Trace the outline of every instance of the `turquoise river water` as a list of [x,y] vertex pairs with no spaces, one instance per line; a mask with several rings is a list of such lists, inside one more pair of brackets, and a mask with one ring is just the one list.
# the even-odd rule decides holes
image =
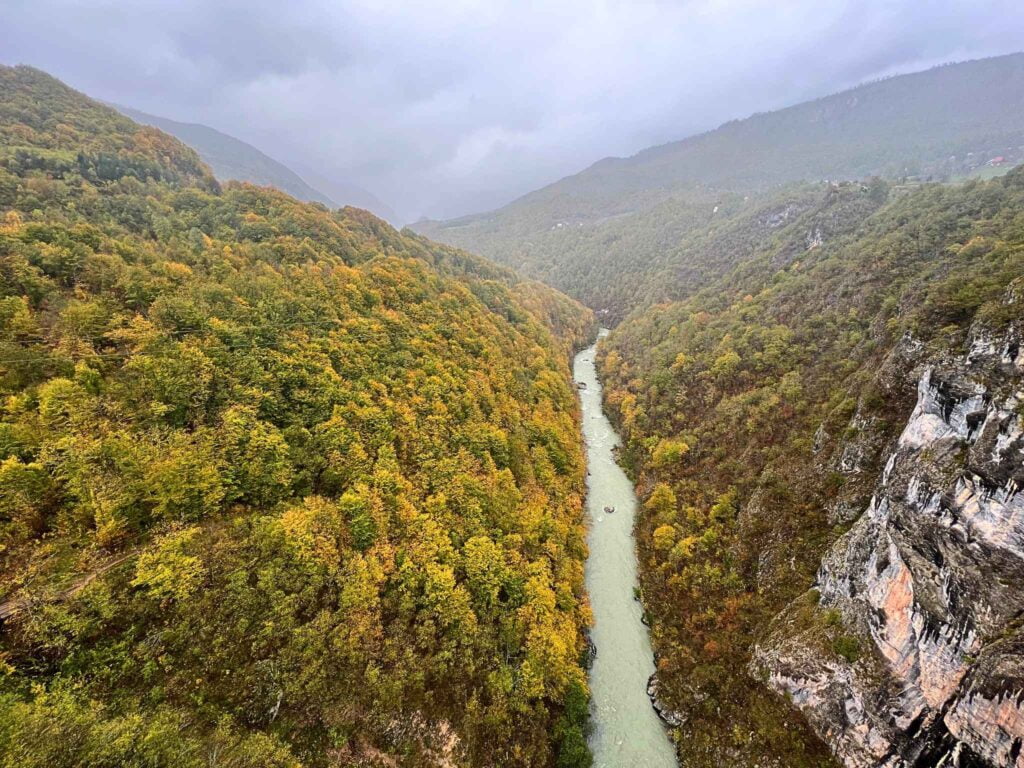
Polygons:
[[677,768],[675,752],[665,728],[655,712],[646,693],[646,682],[655,669],[648,631],[641,619],[641,606],[633,595],[637,582],[637,563],[633,530],[637,501],[632,484],[615,459],[614,450],[620,440],[602,410],[600,383],[596,375],[594,346],[579,352],[574,361],[574,379],[584,385],[579,391],[589,474],[587,500],[589,557],[586,566],[586,581],[595,621],[590,635],[597,650],[590,673],[593,729],[590,741],[596,768]]

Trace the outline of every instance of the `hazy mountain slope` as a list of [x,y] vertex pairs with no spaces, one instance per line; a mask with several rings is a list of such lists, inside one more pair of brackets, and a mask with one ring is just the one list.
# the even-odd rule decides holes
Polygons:
[[142,127],[34,69],[0,69],[0,656],[0,767],[72,766],[286,768],[329,765],[586,766],[586,728],[583,464],[568,352],[593,333],[593,316],[577,303],[475,256],[400,233],[367,212],[302,203],[276,190],[234,182],[220,186],[190,148],[150,127]]
[[1021,417],[1024,256],[1024,174],[1020,169],[992,182],[900,188],[881,184],[812,185],[784,192],[744,226],[695,236],[694,254],[727,256],[733,263],[696,293],[638,311],[617,326],[599,351],[608,408],[623,431],[623,458],[635,470],[645,505],[638,529],[643,592],[658,657],[660,704],[680,722],[678,741],[687,766],[819,766],[822,755],[789,708],[794,703],[846,766],[1013,766],[1024,733],[1019,652],[1024,590]]
[[237,180],[251,183],[261,186],[272,186],[301,200],[323,203],[329,207],[336,207],[340,204],[307,184],[298,174],[254,147],[240,140],[204,125],[176,121],[115,104],[116,109],[137,122],[155,127],[175,137],[195,149],[209,166],[220,181]]
[[621,284],[609,279],[623,258],[630,259],[631,273],[659,257],[692,228],[741,208],[744,198],[789,181],[859,178],[874,174],[889,176],[922,175],[944,178],[964,172],[1000,155],[1009,163],[1024,160],[1024,53],[957,64],[867,84],[829,97],[726,124],[713,131],[651,149],[625,159],[611,158],[492,212],[445,222],[421,222],[414,227],[428,236],[473,250],[537,276],[619,319],[638,299],[623,294]]
[[[329,207],[350,206],[366,209],[383,218],[393,220],[395,215],[392,209],[373,194],[357,185],[330,178],[309,168],[301,168],[301,175],[252,146],[236,138],[200,124],[184,123],[153,115],[126,107],[115,105],[118,110],[140,123],[154,126],[176,137],[196,150],[221,181],[235,180],[248,182],[262,186],[273,186],[301,200],[322,203]],[[309,179],[315,186],[311,186],[305,179]]]
[[310,167],[301,164],[296,166],[297,171],[306,179],[318,189],[323,191],[333,199],[339,201],[343,204],[365,209],[390,222],[397,223],[398,217],[394,210],[387,204],[367,190],[354,184],[350,184],[333,176],[329,176]]
[[734,190],[799,179],[840,178],[946,172],[950,155],[963,160],[968,152],[1020,151],[1024,132],[1019,120],[1024,108],[1024,53],[937,67],[926,71],[889,78],[774,112],[730,122],[713,131],[678,142],[648,149],[628,159],[605,159],[573,179],[572,190],[600,187],[603,194],[619,194],[700,183]]
[[[29,175],[44,178],[76,171],[101,183],[131,177],[143,182],[152,180],[173,184],[194,184],[208,190],[217,189],[217,183],[196,152],[158,130],[137,124],[109,109],[81,109],[82,96],[69,89],[52,87],[54,80],[46,74],[28,67],[0,68],[0,156],[5,170],[4,191],[8,206],[14,198],[18,184],[11,175]],[[48,191],[44,182],[41,192],[45,197]],[[44,93],[46,100],[36,101]]]

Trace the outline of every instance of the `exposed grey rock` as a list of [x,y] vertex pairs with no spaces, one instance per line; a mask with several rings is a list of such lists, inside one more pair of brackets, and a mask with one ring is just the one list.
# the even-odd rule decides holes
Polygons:
[[649,677],[647,687],[647,694],[651,701],[653,707],[661,720],[671,727],[678,727],[684,724],[687,718],[682,712],[673,709],[665,704],[659,697],[659,683],[656,672]]
[[[795,605],[782,614],[756,649],[751,668],[774,689],[787,695],[848,768],[951,766],[1024,766],[1024,629],[1024,430],[1022,416],[1024,357],[1019,331],[996,337],[976,328],[962,354],[906,369],[917,377],[917,401],[899,436],[880,456],[887,459],[874,480],[873,496],[858,520],[824,557],[818,576],[821,612],[832,611],[841,618],[842,631],[857,639],[866,651],[854,663],[834,653],[806,623],[799,622]],[[871,455],[871,444],[845,446],[830,460],[835,471],[857,474]]]
[[597,654],[597,648],[591,636],[589,631],[584,633],[585,646],[583,654],[583,665],[585,669],[589,671],[592,668],[593,662]]

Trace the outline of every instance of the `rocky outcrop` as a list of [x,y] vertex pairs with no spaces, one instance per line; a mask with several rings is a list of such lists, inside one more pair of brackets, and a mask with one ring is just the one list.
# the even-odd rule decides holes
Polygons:
[[649,677],[647,685],[647,694],[655,711],[661,720],[667,725],[674,728],[678,727],[684,724],[687,718],[681,711],[675,710],[670,707],[660,698],[659,693],[660,684],[656,672]]
[[[1018,331],[994,339],[975,329],[963,354],[919,363],[909,372],[918,380],[917,402],[899,437],[894,440],[865,512],[824,558],[818,575],[816,620],[807,620],[807,597],[777,619],[767,638],[756,647],[753,670],[798,707],[845,765],[851,768],[950,766],[1024,766],[1024,511],[1024,355]],[[847,471],[859,465],[859,449],[839,453]],[[845,646],[833,641],[841,631]],[[839,630],[823,629],[831,621]]]

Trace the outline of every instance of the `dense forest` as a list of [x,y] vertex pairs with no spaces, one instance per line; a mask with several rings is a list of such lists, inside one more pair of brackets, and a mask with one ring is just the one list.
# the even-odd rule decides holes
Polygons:
[[589,614],[584,588],[583,461],[567,358],[593,334],[593,316],[576,302],[474,256],[397,231],[365,212],[298,202],[282,192],[236,183],[220,186],[195,152],[154,128],[142,127],[30,67],[0,69],[0,766],[109,766],[588,765],[584,628]]
[[[922,180],[952,180],[983,172],[999,172],[1024,159],[1024,53],[945,66],[870,83],[814,101],[728,123],[712,131],[641,152],[630,158],[609,158],[494,211],[443,222],[423,221],[414,227],[428,237],[472,250],[544,281],[595,308],[607,323],[618,322],[636,306],[665,300],[654,278],[667,266],[688,267],[691,255],[676,246],[707,228],[728,227],[733,216],[751,216],[787,184],[806,181],[854,180],[876,176]],[[694,269],[683,287],[690,292],[700,287],[705,275]],[[994,169],[985,164],[997,156],[1005,163]],[[629,273],[630,281],[615,279]]]
[[[687,766],[753,765],[814,766],[828,764],[828,754],[781,697],[756,683],[750,667],[752,650],[776,614],[814,585],[823,554],[867,507],[885,456],[881,448],[896,439],[914,405],[917,380],[903,380],[916,361],[942,360],[970,348],[969,327],[999,339],[1011,325],[1020,330],[1020,306],[1006,301],[1007,289],[1024,280],[1024,173],[1019,169],[1000,179],[954,185],[895,186],[883,182],[812,185],[787,191],[745,225],[704,233],[690,244],[694,269],[707,263],[712,280],[701,290],[629,315],[601,347],[600,366],[606,382],[606,403],[624,438],[623,459],[635,474],[645,507],[638,528],[644,604],[651,618],[663,703],[685,721],[676,733]],[[851,663],[874,647],[835,612],[808,609],[828,652]]]
[[[869,601],[861,613],[818,605],[817,578],[834,545],[830,568],[853,583],[861,563],[839,544],[868,508],[918,396],[922,372],[942,364],[961,387],[1004,388],[1019,380],[1019,284],[1024,275],[1024,171],[1008,169],[1024,160],[1024,53],[895,77],[784,110],[726,124],[717,130],[622,159],[606,160],[491,213],[417,225],[419,232],[478,251],[560,288],[592,307],[612,332],[598,349],[606,406],[623,437],[622,460],[633,474],[643,505],[637,529],[643,601],[657,657],[656,703],[672,727],[685,766],[822,766],[843,763],[930,766],[943,754],[983,765],[1002,765],[996,754],[1020,755],[1017,715],[1006,714],[970,747],[950,736],[940,714],[928,721],[933,752],[912,755],[924,713],[896,727],[903,702],[891,692],[944,676],[934,657],[903,648],[899,675],[878,647],[899,642],[885,634],[887,606]],[[961,608],[974,584],[997,578],[992,563],[950,566],[964,557],[955,542],[904,528],[926,522],[894,522],[903,557],[918,559],[906,569],[914,626],[935,647],[921,652],[958,654],[945,680],[975,665],[975,656],[934,640],[942,633],[984,633]],[[944,463],[926,451],[906,462],[938,483],[985,473],[966,441]],[[806,653],[768,671],[757,653],[771,634],[778,649],[795,636]],[[986,348],[979,339],[1008,340],[985,376],[969,366]],[[1019,688],[1020,675],[999,665],[999,698]],[[1010,397],[999,445],[1014,446],[1014,396]],[[893,555],[861,552],[869,573],[884,571]],[[980,642],[1019,641],[1011,621]],[[1007,537],[1013,525],[1002,519],[994,525]],[[785,676],[792,685],[771,684],[770,674]],[[806,697],[787,702],[780,689]],[[946,509],[943,526],[958,513]]]
[[[880,81],[588,169],[492,213],[417,229],[520,269],[525,275],[350,208],[338,210],[247,183],[219,181],[200,153],[27,67],[0,68],[0,767],[513,766],[589,767],[589,720],[584,453],[569,357],[594,338],[598,319],[615,328],[597,349],[606,409],[622,436],[620,459],[638,486],[640,594],[658,665],[650,690],[686,768],[812,768],[894,759],[922,768],[951,753],[985,767],[1019,759],[1024,720],[1019,689],[1020,612],[983,630],[968,607],[988,579],[1024,605],[1015,574],[1024,573],[1023,528],[999,515],[1021,487],[1024,251],[1024,168],[1008,169],[1024,157],[1024,53]],[[988,701],[1017,707],[981,736],[984,761],[949,728],[952,693],[914,709],[902,696],[924,676],[943,678],[946,664],[976,689],[963,727]],[[932,519],[869,520],[880,488],[914,506],[922,477],[935,485]],[[950,498],[965,476],[985,490],[982,527],[972,529]],[[916,634],[893,673],[891,626],[921,633],[934,666],[922,672]],[[928,430],[948,430],[947,443],[902,437],[927,405]],[[869,761],[847,732],[888,742]],[[889,574],[865,600],[860,571]],[[925,727],[932,751],[908,754]]]

